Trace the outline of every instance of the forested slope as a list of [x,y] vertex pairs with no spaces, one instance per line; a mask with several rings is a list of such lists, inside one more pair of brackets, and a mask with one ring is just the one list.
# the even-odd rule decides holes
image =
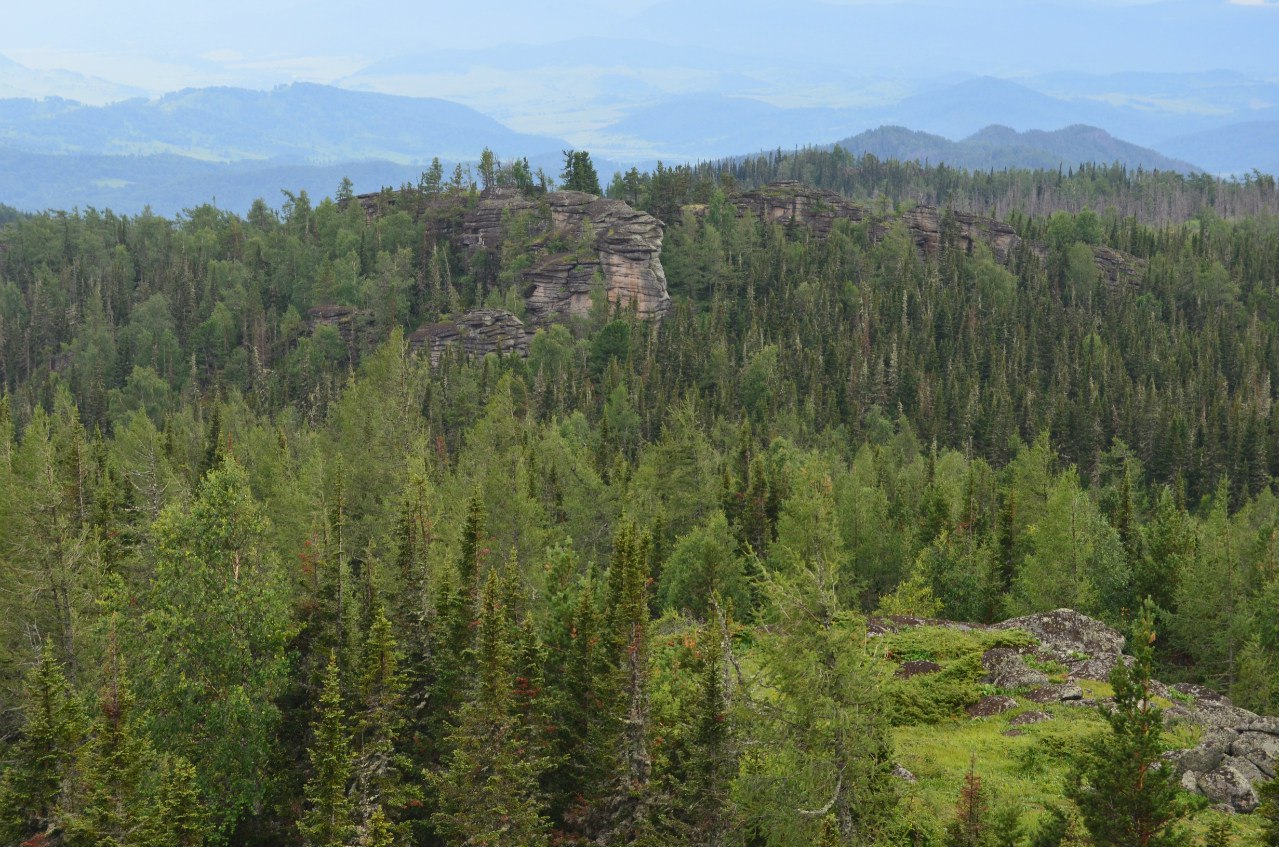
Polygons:
[[[618,177],[609,192],[666,221],[660,259],[674,304],[661,320],[640,318],[610,293],[609,226],[564,230],[524,167],[488,164],[483,183],[525,193],[528,206],[496,213],[496,238],[466,241],[467,218],[492,200],[466,181],[315,204],[299,193],[277,213],[259,203],[245,219],[204,206],[176,219],[95,212],[25,216],[0,229],[0,575],[0,720],[10,763],[0,792],[8,843],[123,844],[737,844],[968,843],[944,824],[971,807],[969,776],[991,768],[1004,843],[1060,844],[1088,820],[1088,791],[1070,790],[1070,758],[1115,730],[1095,713],[1058,705],[1045,733],[1009,746],[964,710],[1002,688],[984,680],[983,651],[1031,645],[1024,633],[866,637],[872,612],[983,622],[1070,606],[1127,632],[1146,608],[1157,631],[1152,669],[1164,682],[1207,682],[1259,714],[1279,711],[1279,423],[1273,374],[1279,366],[1279,223],[1273,182],[1106,171],[981,174],[845,158],[837,152]],[[827,228],[759,219],[742,192],[781,176],[799,176],[864,203],[865,219],[833,215]],[[482,308],[525,320],[528,355],[416,354],[408,338]],[[529,311],[530,281],[550,263],[595,269],[567,312],[547,321]],[[1006,254],[961,233],[957,210],[995,213],[1021,245]],[[920,245],[909,207],[939,202],[936,242]],[[929,659],[943,671],[935,685],[893,677],[903,662]],[[1140,270],[1119,285],[1098,268],[1108,250]],[[919,784],[892,775],[902,759],[937,764]],[[1114,692],[1120,709],[1152,703],[1121,679]]]

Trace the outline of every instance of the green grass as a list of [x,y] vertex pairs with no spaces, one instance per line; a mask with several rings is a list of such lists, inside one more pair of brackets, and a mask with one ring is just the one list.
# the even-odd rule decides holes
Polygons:
[[[962,706],[991,691],[977,682],[984,673],[979,660],[985,650],[998,646],[1020,647],[1034,644],[1033,638],[1022,632],[968,632],[923,626],[880,638],[879,647],[886,659],[895,664],[924,658],[942,665],[942,672],[889,681],[889,692],[899,713],[893,733],[897,761],[915,775],[919,781],[903,787],[901,813],[925,830],[938,834],[953,817],[957,798],[971,760],[993,806],[1012,805],[1020,809],[1023,831],[1033,831],[1047,808],[1065,806],[1064,789],[1072,758],[1084,749],[1091,738],[1108,730],[1105,720],[1094,707],[1059,704],[1040,705],[1019,698],[1019,707],[996,717],[969,719]],[[1232,815],[1236,847],[1259,845],[1259,824],[1255,816]],[[1165,737],[1170,749],[1192,747],[1202,738],[1202,728],[1183,724],[1169,728]],[[1219,813],[1206,808],[1201,808],[1186,822],[1194,844],[1200,841]],[[1022,735],[1006,737],[1013,717],[1034,709],[1052,714],[1052,720],[1020,727]],[[1077,680],[1086,698],[1097,700],[1114,696],[1113,687],[1104,680]],[[1047,663],[1035,666],[1055,677],[1060,670]],[[1172,700],[1154,698],[1161,707],[1173,706]]]

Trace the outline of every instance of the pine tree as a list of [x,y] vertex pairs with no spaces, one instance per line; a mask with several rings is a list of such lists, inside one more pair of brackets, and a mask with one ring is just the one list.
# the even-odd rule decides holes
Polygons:
[[1178,775],[1173,768],[1159,767],[1162,744],[1162,710],[1154,704],[1150,686],[1153,649],[1155,638],[1153,605],[1147,602],[1137,620],[1128,645],[1135,661],[1129,666],[1120,662],[1109,676],[1115,692],[1114,708],[1103,713],[1111,731],[1097,740],[1074,770],[1066,793],[1079,807],[1084,823],[1097,847],[1167,847],[1183,843],[1186,834],[1175,824],[1187,814],[1179,789]]
[[537,847],[548,843],[548,828],[538,796],[538,781],[545,763],[527,749],[527,734],[517,719],[513,698],[514,678],[513,634],[502,601],[497,572],[491,570],[482,593],[474,652],[475,676],[470,696],[457,713],[456,726],[448,738],[451,752],[435,782],[441,804],[433,822],[450,842],[489,847]]
[[313,738],[308,754],[311,766],[311,774],[304,788],[308,808],[297,824],[306,847],[347,847],[355,833],[354,810],[348,791],[353,765],[350,734],[346,715],[343,707],[339,667],[335,656],[331,656],[325,676],[316,720],[312,728]]
[[55,823],[55,812],[71,771],[84,730],[84,719],[50,641],[46,641],[39,653],[37,663],[28,671],[24,685],[22,709],[24,719],[20,735],[10,752],[10,763],[0,783],[0,825],[10,838],[16,841],[50,829]]

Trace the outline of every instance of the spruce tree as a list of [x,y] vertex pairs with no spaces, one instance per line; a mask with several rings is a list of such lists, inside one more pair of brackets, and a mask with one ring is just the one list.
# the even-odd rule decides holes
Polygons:
[[0,810],[3,832],[15,842],[55,826],[55,812],[72,768],[84,730],[84,718],[58,661],[51,641],[46,641],[40,651],[37,662],[26,674],[22,703],[23,723],[18,739],[10,751],[9,764],[0,783]]
[[397,749],[404,726],[404,675],[400,668],[400,658],[389,620],[380,605],[375,608],[364,646],[360,688],[360,706],[356,724],[357,755],[355,769],[355,786],[360,808],[361,829],[368,830],[374,810],[386,816],[386,811],[401,808],[414,794],[402,777],[407,766]]
[[331,656],[325,676],[316,720],[313,726],[313,739],[308,754],[312,772],[305,786],[307,809],[298,822],[298,828],[306,847],[347,847],[355,833],[355,811],[348,791],[353,765],[350,734],[346,715],[343,707],[339,667],[335,656]]
[[208,816],[197,784],[197,773],[193,765],[183,757],[166,761],[162,774],[158,793],[154,826],[156,847],[197,847],[205,843],[209,829]]
[[1185,842],[1185,832],[1175,824],[1188,813],[1180,794],[1178,775],[1173,768],[1159,766],[1162,751],[1162,710],[1154,704],[1151,689],[1152,656],[1155,637],[1153,604],[1147,601],[1136,621],[1129,645],[1134,660],[1131,666],[1119,662],[1109,677],[1115,692],[1113,708],[1103,713],[1111,730],[1095,741],[1073,770],[1066,794],[1078,804],[1084,824],[1097,847],[1171,847]]
[[112,638],[98,701],[98,710],[90,725],[88,740],[81,749],[72,783],[74,788],[64,793],[59,813],[68,846],[89,845],[96,847],[160,847],[164,829],[158,818],[155,778],[157,761],[153,749],[140,731],[134,709],[134,695],[121,658]]
[[433,819],[439,831],[450,843],[502,847],[537,847],[548,843],[548,821],[542,814],[537,783],[545,763],[528,749],[526,732],[519,724],[513,699],[514,677],[514,637],[503,605],[497,573],[491,570],[482,593],[473,658],[475,669],[474,685],[456,717],[456,725],[448,739],[451,750],[442,772],[434,779],[441,806]]

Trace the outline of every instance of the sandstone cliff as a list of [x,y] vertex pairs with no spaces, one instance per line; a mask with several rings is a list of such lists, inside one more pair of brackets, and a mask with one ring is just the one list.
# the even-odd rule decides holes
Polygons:
[[412,351],[428,356],[435,365],[450,347],[456,347],[469,356],[481,357],[489,353],[527,355],[529,342],[524,323],[512,313],[501,310],[482,309],[466,312],[455,320],[429,324],[409,334],[407,340]]

